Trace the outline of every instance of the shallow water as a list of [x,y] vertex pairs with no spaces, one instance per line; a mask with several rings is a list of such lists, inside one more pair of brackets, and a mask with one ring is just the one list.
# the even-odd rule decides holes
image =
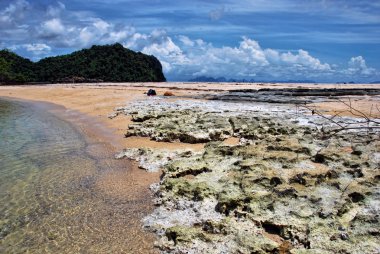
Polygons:
[[133,185],[133,176],[125,163],[111,159],[112,154],[103,149],[104,144],[98,141],[89,142],[77,128],[42,108],[27,102],[0,100],[0,253],[151,253],[152,239],[141,233],[140,219],[151,209],[145,188],[131,193],[127,192]]

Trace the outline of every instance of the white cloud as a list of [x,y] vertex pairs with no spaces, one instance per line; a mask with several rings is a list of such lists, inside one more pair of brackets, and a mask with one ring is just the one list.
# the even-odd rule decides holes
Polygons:
[[170,72],[176,70],[175,66],[181,66],[185,64],[188,60],[178,45],[175,44],[172,39],[168,36],[166,31],[161,29],[157,29],[152,31],[149,35],[137,33],[135,33],[127,38],[129,39],[125,41],[124,46],[132,49],[137,50],[150,55],[154,55],[160,59],[162,65],[165,72]]
[[100,19],[97,19],[93,24],[94,27],[98,29],[101,33],[106,33],[111,26],[109,23]]
[[247,61],[256,65],[260,65],[263,66],[268,65],[268,61],[267,60],[264,52],[261,48],[257,41],[249,39],[250,38],[244,37],[243,36],[243,40],[240,42],[240,46],[237,53],[242,54],[247,57]]
[[[326,71],[330,71],[331,69],[330,65],[326,63],[322,64],[319,59],[312,57],[307,51],[300,49],[297,54],[292,54],[291,52],[283,53],[279,55],[281,61],[285,63],[291,64],[295,66],[296,65],[307,67],[313,70]],[[273,55],[270,56],[273,57]]]
[[[242,37],[240,41],[236,41],[236,46],[216,46],[200,38],[190,38],[184,35],[170,36],[164,29],[155,29],[150,33],[137,32],[134,27],[108,21],[93,16],[93,13],[84,11],[76,12],[67,9],[63,3],[59,2],[44,8],[33,8],[36,6],[32,1],[16,0],[0,11],[0,37],[4,38],[8,34],[12,34],[14,41],[19,41],[19,46],[13,46],[14,50],[29,52],[36,58],[41,55],[47,54],[57,47],[78,49],[96,44],[110,44],[118,42],[131,49],[156,56],[161,62],[165,73],[169,78],[186,80],[195,76],[204,75],[216,77],[223,76],[227,78],[239,78],[255,77],[259,79],[302,79],[326,77],[338,78],[343,77],[373,77],[373,75],[380,75],[378,71],[367,66],[363,56],[352,57],[347,67],[341,67],[322,61],[306,50],[281,50],[262,47],[258,41],[248,37]],[[248,11],[266,12],[276,10],[281,11],[290,9],[287,1],[276,0],[270,6],[264,1],[251,1],[243,0],[244,4],[230,3],[227,7],[235,12],[244,13]],[[221,19],[227,10],[224,6],[212,10],[208,14],[210,19],[215,20]],[[239,28],[239,26],[218,27],[210,25],[206,30],[217,29],[225,30]],[[28,44],[25,44],[25,34],[29,34]],[[24,17],[29,17],[29,23],[23,22]],[[209,4],[211,10],[215,4]],[[301,13],[305,10],[295,10]],[[201,13],[207,16],[207,11]]]
[[216,47],[200,39],[192,40],[186,36],[178,36],[178,46],[164,30],[155,30],[150,35],[144,34],[136,33],[125,41],[124,45],[135,50],[142,51],[143,53],[155,55],[161,61],[165,73],[171,77],[188,79],[195,76],[205,75],[215,77],[220,76],[224,76],[228,78],[243,78],[259,76],[272,77],[279,77],[284,79],[288,79],[296,77],[312,77],[323,74],[328,75],[334,72],[333,68],[327,63],[323,63],[318,59],[312,56],[306,51],[301,49],[295,52],[280,52],[274,49],[263,49],[257,41],[247,37],[243,37],[238,47],[227,47],[229,46]]
[[46,44],[42,43],[34,43],[30,44],[14,45],[13,45],[7,48],[13,51],[20,50],[27,50],[25,51],[30,52],[34,55],[37,56],[50,53],[51,49],[51,47]]
[[44,38],[55,37],[65,32],[65,28],[62,22],[59,18],[54,18],[43,22],[41,25],[40,30],[40,36]]
[[27,44],[23,45],[27,51],[32,52],[32,53],[37,55],[42,54],[46,54],[50,52],[51,51],[51,47],[43,43],[36,43],[34,44]]
[[38,39],[44,39],[49,41],[52,45],[62,47],[77,47],[77,48],[90,46],[94,44],[107,44],[119,42],[121,43],[134,34],[135,30],[134,28],[121,25],[117,25],[110,23],[98,18],[88,18],[85,24],[75,24],[65,21],[68,25],[64,25],[61,18],[55,18],[44,21],[40,26],[38,30],[37,28]]
[[198,46],[204,46],[206,43],[201,39],[196,39],[195,41]]
[[343,72],[350,75],[359,75],[368,76],[376,74],[376,70],[373,68],[371,68],[367,67],[365,59],[361,56],[357,56],[351,58],[348,63],[348,69]]
[[366,62],[365,64],[365,60],[362,56],[358,56],[356,57],[352,57],[348,63],[349,67],[356,69],[367,69]]
[[29,5],[30,6],[28,2],[24,0],[17,0],[7,6],[4,10],[0,12],[0,27],[5,27],[9,28],[18,25],[18,22],[24,18],[25,14],[25,12],[29,9]]
[[111,31],[109,34],[109,38],[108,40],[112,42],[121,42],[126,39],[129,35],[128,31],[124,30],[119,30],[121,31]]
[[51,49],[51,47],[43,43],[38,43],[34,44],[25,44],[25,47],[27,51],[50,51]]
[[49,5],[46,12],[47,16],[54,17],[58,17],[64,10],[65,12],[66,7],[62,2],[58,2],[57,5]]
[[178,36],[178,38],[183,44],[185,46],[193,47],[195,43],[191,40],[190,39],[189,37],[183,35],[179,35],[181,36]]
[[81,43],[81,44],[86,45],[90,43],[92,40],[93,42],[94,34],[94,33],[90,31],[88,27],[86,27],[82,29],[81,30],[79,34],[79,39]]

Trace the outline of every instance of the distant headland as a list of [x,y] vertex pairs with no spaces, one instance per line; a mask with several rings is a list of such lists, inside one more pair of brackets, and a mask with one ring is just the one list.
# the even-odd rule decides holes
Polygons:
[[38,82],[61,83],[100,82],[164,82],[166,79],[162,71],[162,65],[156,57],[147,55],[124,48],[121,44],[117,44],[100,46],[95,45],[88,49],[84,49],[65,55],[44,58],[37,62],[33,62],[14,53],[8,50],[0,50],[0,83],[23,83]]

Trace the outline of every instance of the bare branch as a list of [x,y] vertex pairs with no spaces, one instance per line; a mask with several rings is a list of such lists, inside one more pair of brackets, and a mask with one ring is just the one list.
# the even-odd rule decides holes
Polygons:
[[[314,106],[303,105],[302,107],[310,111],[313,115],[317,115],[322,118],[326,120],[337,127],[328,131],[327,132],[323,126],[321,131],[326,135],[334,135],[343,131],[354,130],[365,131],[368,136],[375,131],[375,133],[379,133],[380,127],[380,121],[373,117],[371,117],[374,105],[372,104],[369,115],[357,109],[352,106],[353,104],[350,97],[348,98],[348,102],[340,99],[336,99],[338,101],[347,107],[347,110],[335,111],[333,115],[327,115],[320,111]],[[342,114],[349,113],[358,119],[357,121],[352,121],[345,119],[343,121]],[[378,105],[375,105],[376,109],[380,112],[380,109]]]
[[[375,124],[380,124],[380,121],[377,121],[372,118],[370,118],[370,115],[368,115],[361,111],[353,107],[352,106],[351,100],[349,97],[349,103],[346,102],[340,99],[336,99],[340,102],[349,107],[349,111],[352,115],[366,119],[368,122],[377,123]],[[377,108],[379,111],[378,105]]]
[[319,111],[315,109],[311,108],[307,106],[305,106],[303,107],[311,111],[313,115],[314,114],[315,114],[325,119],[330,121],[335,124],[338,125],[338,126],[343,128],[345,126],[343,126],[339,123],[334,120],[334,119],[323,114]]

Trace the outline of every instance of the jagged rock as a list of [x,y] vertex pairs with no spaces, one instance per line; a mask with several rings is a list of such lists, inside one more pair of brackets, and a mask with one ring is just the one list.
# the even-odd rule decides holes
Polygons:
[[[137,105],[138,125],[130,126],[135,135],[144,135],[156,140],[174,141],[181,138],[188,142],[208,142],[202,152],[189,154],[178,152],[160,166],[163,172],[160,186],[155,189],[158,207],[145,221],[145,225],[160,236],[159,246],[163,252],[186,253],[278,253],[282,251],[290,253],[376,253],[380,248],[379,222],[380,204],[380,192],[378,188],[380,177],[378,170],[380,161],[379,142],[375,140],[367,141],[365,146],[354,145],[353,141],[360,143],[360,137],[354,133],[338,135],[326,140],[316,130],[325,122],[316,116],[302,116],[298,118],[287,109],[279,114],[253,109],[242,111],[243,106],[210,103],[189,105],[175,104],[162,104],[156,103]],[[221,140],[232,136],[240,138],[241,142],[237,145],[224,145]],[[168,156],[165,151],[157,151],[157,155],[152,156],[151,164]],[[137,152],[134,158],[144,158],[148,152]]]
[[169,241],[173,241],[176,244],[180,242],[190,242],[194,239],[199,239],[207,241],[209,240],[201,229],[197,228],[189,227],[177,226],[176,226],[166,229],[166,230],[165,234]]
[[117,159],[121,159],[125,157],[130,159],[135,160],[139,163],[139,167],[149,172],[157,172],[166,165],[174,160],[178,157],[184,157],[196,154],[190,150],[178,150],[174,151],[164,150],[157,150],[146,148],[131,148],[129,149],[125,149],[114,157]]

